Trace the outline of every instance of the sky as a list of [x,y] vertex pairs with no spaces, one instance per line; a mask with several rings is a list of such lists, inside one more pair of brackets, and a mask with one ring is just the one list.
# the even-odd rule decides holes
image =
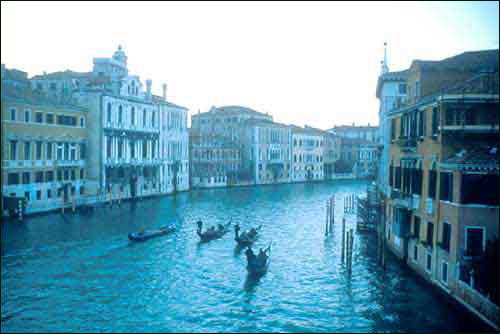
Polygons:
[[378,125],[378,101],[374,95],[386,41],[389,67],[392,72],[408,68],[413,59],[439,60],[467,51],[499,48],[499,2],[302,2],[70,2],[38,2],[1,2],[1,62],[10,68],[25,70],[29,76],[68,69],[85,72],[91,71],[93,57],[110,57],[120,44],[128,57],[129,74],[140,76],[141,80],[153,79],[153,93],[161,95],[163,82],[168,84],[167,100],[188,107],[191,114],[206,111],[212,106],[241,105],[272,114],[275,121],[299,126],[308,125],[324,129],[343,124]]

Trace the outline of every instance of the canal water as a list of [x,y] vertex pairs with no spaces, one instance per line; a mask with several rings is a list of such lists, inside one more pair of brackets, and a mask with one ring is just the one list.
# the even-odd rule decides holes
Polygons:
[[[121,208],[101,208],[89,216],[54,213],[29,218],[24,222],[4,222],[1,228],[1,332],[74,332],[78,331],[103,332],[424,332],[486,331],[482,324],[449,304],[390,256],[385,273],[376,263],[376,241],[373,235],[355,235],[352,275],[350,280],[340,259],[341,219],[343,215],[343,197],[351,193],[360,194],[366,190],[366,182],[342,181],[318,184],[294,184],[191,191],[171,196],[121,204]],[[228,233],[221,239],[200,245],[195,231],[198,218],[210,225],[226,222],[231,219],[244,229],[262,224],[261,237],[256,246],[265,247],[272,241],[271,263],[267,274],[257,281],[247,278],[245,254],[235,249],[234,233]],[[178,232],[141,243],[128,243],[127,234],[140,228],[154,228],[172,221],[176,221]],[[337,198],[335,234],[324,238],[325,200],[334,193]],[[346,215],[348,224],[355,228],[355,215]]]

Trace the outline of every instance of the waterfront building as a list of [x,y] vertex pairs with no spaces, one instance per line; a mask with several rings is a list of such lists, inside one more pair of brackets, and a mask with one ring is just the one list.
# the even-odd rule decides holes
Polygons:
[[381,193],[386,197],[388,189],[387,175],[390,139],[390,126],[388,118],[388,113],[392,110],[401,106],[405,103],[407,92],[406,80],[408,75],[408,70],[396,71],[390,72],[387,57],[386,47],[384,50],[384,60],[382,61],[381,72],[378,78],[376,90],[376,96],[379,100],[379,141],[382,146],[380,154],[379,166],[377,176],[377,187]]
[[2,68],[2,73],[1,100],[2,202],[4,196],[23,197],[27,200],[26,213],[40,212],[62,207],[63,198],[67,206],[74,197],[77,201],[87,193],[87,181],[88,141],[87,130],[88,112],[85,108],[53,99],[42,92],[31,91],[26,72]]
[[35,90],[48,91],[56,98],[73,100],[89,109],[87,126],[89,134],[89,151],[88,174],[90,191],[99,194],[111,192],[115,198],[155,195],[188,189],[189,181],[187,118],[187,109],[166,101],[166,85],[163,97],[152,96],[152,80],[146,80],[145,88],[138,75],[128,75],[127,58],[120,45],[111,58],[94,58],[92,72],[80,73],[69,71],[39,75],[32,78],[32,85]]
[[335,126],[328,131],[340,137],[346,138],[363,140],[378,143],[379,141],[379,131],[377,126],[371,126],[368,122],[368,125],[364,126],[360,125],[356,125],[354,123],[351,125],[345,125]]
[[189,133],[190,157],[190,172],[191,188],[198,188],[223,187],[236,183],[237,180],[243,179],[242,175],[238,175],[241,171],[241,157],[239,145],[230,138],[218,134],[202,132],[197,129],[191,129]]
[[259,112],[247,107],[239,106],[224,106],[220,107],[213,107],[207,112],[195,114],[191,117],[192,121],[191,128],[197,130],[201,133],[207,133],[216,134],[222,136],[221,138],[229,138],[237,142],[240,140],[240,130],[242,125],[246,120],[251,119],[272,121],[273,119],[271,115]]
[[312,128],[303,128],[292,125],[290,127],[292,136],[291,147],[292,156],[291,181],[296,182],[313,181],[324,180],[324,163],[323,159],[324,151],[324,138],[322,133]]
[[[390,123],[389,166],[387,170],[388,180],[388,196],[385,203],[385,236],[388,247],[424,278],[480,316],[498,326],[498,287],[495,294],[488,282],[490,274],[484,268],[487,255],[493,242],[498,239],[499,203],[499,166],[498,149],[499,99],[498,50],[469,52],[437,62],[413,61],[407,78],[408,100],[403,106],[388,112]],[[489,269],[498,271],[498,265]]]
[[292,150],[291,141],[292,141],[291,128],[287,125],[266,120],[258,119],[248,119],[242,123],[241,127],[242,159],[242,171],[251,175],[255,184],[285,183],[291,181],[291,162]]

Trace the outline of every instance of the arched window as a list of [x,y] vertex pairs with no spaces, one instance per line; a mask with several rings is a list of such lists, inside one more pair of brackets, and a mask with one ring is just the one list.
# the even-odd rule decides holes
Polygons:
[[120,123],[121,125],[122,121],[123,113],[123,109],[121,105],[119,106],[118,117],[118,123]]
[[111,109],[111,103],[108,103],[107,106],[107,122],[110,123],[112,118]]
[[131,109],[131,124],[134,125],[135,125],[135,109],[133,106]]
[[144,109],[143,112],[143,127],[146,127],[146,109]]

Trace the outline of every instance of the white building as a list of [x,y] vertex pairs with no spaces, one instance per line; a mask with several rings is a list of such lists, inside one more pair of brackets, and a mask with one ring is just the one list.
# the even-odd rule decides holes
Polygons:
[[293,182],[316,181],[324,179],[324,166],[323,162],[324,142],[323,136],[320,132],[310,128],[302,128],[295,126],[291,126],[292,141],[291,145],[292,149],[292,158],[291,181]]
[[387,195],[389,190],[388,185],[389,148],[390,144],[390,122],[388,118],[388,113],[393,109],[400,107],[404,102],[407,93],[406,80],[408,74],[408,70],[393,72],[389,72],[386,50],[384,52],[384,59],[382,63],[381,73],[378,79],[376,91],[376,96],[379,100],[379,130],[380,142],[383,146],[378,170],[377,181],[380,191]]

